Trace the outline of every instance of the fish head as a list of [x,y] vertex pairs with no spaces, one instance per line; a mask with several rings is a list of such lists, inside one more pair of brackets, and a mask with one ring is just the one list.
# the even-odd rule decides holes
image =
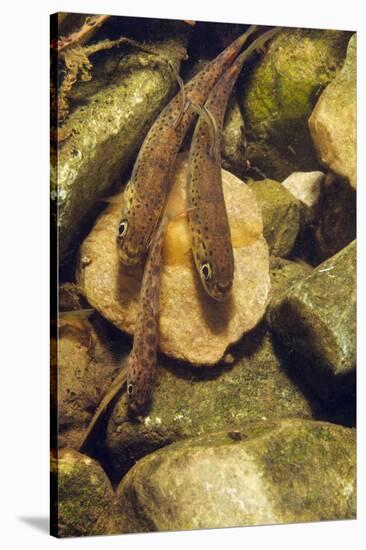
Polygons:
[[126,209],[123,208],[121,214],[120,220],[117,228],[116,243],[119,257],[123,264],[132,266],[141,263],[149,245],[149,231],[145,220],[138,217],[136,213],[130,212]]
[[133,354],[133,351],[129,358],[129,363],[127,381],[127,389],[128,409],[136,416],[145,414],[147,409],[150,404],[152,389],[154,382],[154,376],[155,368],[149,368],[149,366],[144,359],[140,359]]
[[213,239],[206,239],[205,243],[196,243],[194,255],[197,269],[203,286],[206,292],[213,298],[218,301],[224,301],[230,293],[232,287],[234,272],[234,263],[232,247],[229,240]]

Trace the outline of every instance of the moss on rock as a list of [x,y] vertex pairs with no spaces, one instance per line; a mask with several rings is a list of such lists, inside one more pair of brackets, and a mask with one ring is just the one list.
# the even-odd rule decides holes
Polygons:
[[124,394],[117,403],[110,418],[107,430],[107,447],[116,475],[121,475],[137,460],[149,452],[175,441],[205,433],[240,427],[243,421],[249,419],[292,417],[313,418],[315,413],[314,403],[310,403],[282,369],[274,350],[271,339],[261,328],[236,346],[220,365],[205,371],[201,369],[187,369],[187,366],[165,361],[165,366],[159,369],[159,376],[154,390],[152,407],[148,416],[140,423],[130,419],[127,412],[127,398]]
[[114,504],[114,493],[111,485],[106,475],[99,464],[94,460],[73,450],[65,449],[59,452],[58,459],[51,459],[51,483],[54,493],[53,506],[51,510],[51,533],[58,537],[71,537],[108,534],[113,532],[113,525],[108,519],[107,511],[112,512]]
[[284,29],[271,43],[266,54],[253,71],[243,90],[242,96],[248,143],[248,156],[252,166],[259,168],[266,177],[282,180],[296,170],[306,171],[320,169],[313,146],[308,126],[308,119],[319,95],[324,88],[336,75],[343,62],[350,33],[341,31],[325,30]]
[[356,243],[355,241],[315,269],[311,274],[290,287],[287,291],[280,293],[277,300],[273,300],[269,309],[269,314],[271,325],[279,339],[291,352],[303,359],[298,362],[293,360],[293,365],[301,366],[299,373],[315,391],[324,399],[331,402],[340,395],[354,394],[356,355]]
[[208,434],[171,445],[144,458],[135,465],[122,481],[117,490],[116,522],[121,532],[159,531],[195,529],[355,518],[356,511],[355,430],[328,423],[299,420],[283,420],[279,421],[244,424],[235,432],[224,432]]
[[[55,209],[58,208],[59,251],[61,262],[81,226],[83,220],[95,203],[98,198],[111,192],[121,174],[131,163],[149,128],[158,114],[168,101],[176,87],[176,81],[172,71],[154,55],[143,52],[135,52],[126,55],[119,60],[118,69],[109,85],[92,95],[85,104],[74,110],[66,122],[64,133],[69,135],[68,139],[60,144],[57,153],[57,158],[51,165],[51,200]],[[158,49],[178,70],[182,56],[182,47],[185,43],[185,36],[177,34],[175,39],[167,39]]]
[[277,256],[285,257],[289,255],[294,245],[300,229],[301,213],[301,207],[299,202],[283,185],[276,181],[266,179],[248,183],[249,188],[254,192],[260,209],[262,214],[263,224],[263,233],[269,247],[270,254]]

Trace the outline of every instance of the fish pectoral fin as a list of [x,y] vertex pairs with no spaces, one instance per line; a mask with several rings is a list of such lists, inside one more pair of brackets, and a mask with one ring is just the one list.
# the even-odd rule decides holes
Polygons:
[[209,109],[205,106],[197,104],[192,104],[192,106],[196,111],[200,117],[204,119],[208,127],[210,135],[211,142],[210,151],[210,156],[215,157],[219,152],[219,134],[215,117]]
[[187,102],[187,96],[183,81],[179,74],[176,70],[171,60],[168,60],[167,63],[177,82],[180,90],[181,100],[181,108],[176,120],[174,124],[174,128],[177,128],[181,120],[189,105],[189,102]]

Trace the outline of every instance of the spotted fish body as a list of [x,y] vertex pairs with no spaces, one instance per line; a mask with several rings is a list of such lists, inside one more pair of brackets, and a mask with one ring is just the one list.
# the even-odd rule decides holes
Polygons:
[[[245,62],[251,54],[280,30],[274,29],[261,35],[241,54],[237,58],[221,77],[211,91],[205,105],[206,116],[200,115],[194,133],[190,150],[189,168],[187,178],[187,199],[188,207],[191,211],[189,217],[189,224],[192,237],[192,250],[195,263],[205,290],[212,298],[221,301],[227,297],[232,287],[234,272],[234,260],[229,223],[225,205],[222,183],[221,166],[221,138],[226,108],[231,92]],[[214,143],[212,141],[212,127],[214,127],[215,136]],[[208,113],[212,119],[211,124],[207,117]]]
[[156,362],[159,328],[159,317],[161,274],[163,263],[162,254],[165,231],[168,217],[164,216],[159,226],[149,250],[149,254],[145,265],[140,294],[139,309],[137,318],[132,350],[128,360],[127,389],[129,409],[136,415],[143,414],[149,402],[156,372]]
[[194,106],[204,104],[212,87],[233,61],[248,37],[254,32],[255,27],[250,27],[243,35],[238,38],[201,71],[184,87],[185,106],[182,110],[182,92],[178,93],[163,110],[149,131],[141,148],[134,166],[130,182],[126,187],[117,238],[117,242],[120,258],[124,264],[133,265],[141,261],[148,248],[162,212],[169,192],[169,177],[177,154],[190,125],[196,116],[196,110]]

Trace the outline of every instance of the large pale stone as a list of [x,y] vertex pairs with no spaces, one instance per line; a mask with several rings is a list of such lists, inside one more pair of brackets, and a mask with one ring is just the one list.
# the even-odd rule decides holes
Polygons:
[[333,172],[342,177],[347,178],[352,187],[356,187],[356,78],[356,34],[354,34],[349,42],[346,59],[342,69],[337,76],[326,88],[319,99],[309,119],[309,126],[319,160]]
[[[159,348],[167,355],[199,365],[213,365],[221,359],[228,345],[239,340],[242,335],[253,328],[264,315],[270,286],[268,248],[262,233],[262,218],[254,194],[244,183],[230,173],[223,171],[224,192],[234,245],[235,273],[231,296],[226,302],[218,303],[207,295],[202,286],[191,256],[187,223],[184,217],[170,223],[167,229],[164,254],[166,263],[163,271],[162,282]],[[91,232],[81,246],[77,278],[90,304],[117,327],[129,333],[134,333],[142,271],[142,267],[126,269],[119,261],[115,241],[116,229],[119,221],[120,204],[112,204],[100,216]],[[177,183],[178,211],[184,205],[187,156],[183,155],[178,157],[174,179]]]
[[123,479],[117,491],[116,526],[121,532],[160,531],[197,529],[266,524],[274,524],[356,518],[356,467],[355,430],[329,423],[299,420],[283,420],[242,425],[240,429],[203,436],[173,444],[147,456],[136,464]]

